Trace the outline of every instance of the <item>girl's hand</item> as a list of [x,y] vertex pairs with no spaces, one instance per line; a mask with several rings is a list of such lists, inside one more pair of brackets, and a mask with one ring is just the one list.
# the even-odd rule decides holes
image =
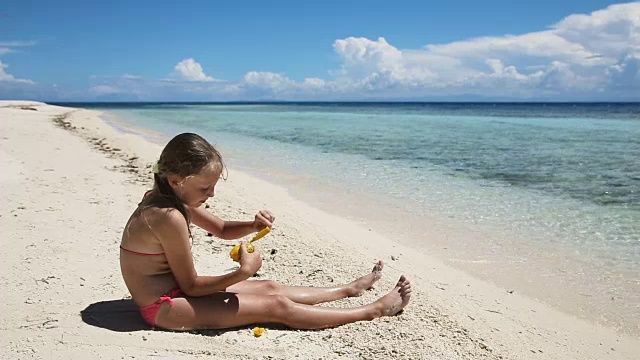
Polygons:
[[246,244],[242,244],[240,250],[240,257],[239,261],[240,265],[240,270],[250,277],[254,275],[261,268],[262,262],[262,258],[257,248],[251,253],[248,252],[246,248]]
[[256,213],[253,225],[253,226],[256,231],[260,231],[266,227],[272,227],[272,223],[275,221],[275,217],[270,211],[266,210],[261,210],[257,215]]

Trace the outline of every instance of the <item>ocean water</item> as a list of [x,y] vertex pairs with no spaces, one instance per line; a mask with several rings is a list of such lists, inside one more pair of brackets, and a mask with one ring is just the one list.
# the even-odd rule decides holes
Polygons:
[[176,103],[92,104],[67,104],[99,109],[132,124],[170,135],[185,131],[200,133],[218,146],[234,165],[250,173],[279,172],[302,179],[312,179],[308,186],[358,191],[417,216],[436,217],[502,237],[544,246],[553,251],[568,253],[590,263],[632,275],[625,280],[638,286],[640,270],[640,104],[562,104],[354,103],[292,103],[180,104]]

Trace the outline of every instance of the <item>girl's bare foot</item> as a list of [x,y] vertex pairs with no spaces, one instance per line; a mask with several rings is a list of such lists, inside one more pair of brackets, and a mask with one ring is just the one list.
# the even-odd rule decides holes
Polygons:
[[382,272],[384,265],[383,261],[379,260],[373,268],[371,272],[364,276],[346,285],[348,297],[355,297],[360,296],[367,290],[371,288],[373,284],[379,280],[382,276]]
[[411,292],[411,285],[408,279],[403,275],[402,275],[393,290],[378,300],[374,303],[380,308],[380,316],[391,316],[395,315],[403,309],[409,303]]

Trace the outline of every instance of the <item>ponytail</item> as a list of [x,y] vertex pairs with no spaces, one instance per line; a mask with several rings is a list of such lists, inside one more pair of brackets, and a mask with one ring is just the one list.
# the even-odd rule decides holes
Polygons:
[[189,213],[186,208],[185,204],[180,200],[175,192],[168,182],[168,178],[161,176],[157,174],[154,174],[154,182],[155,186],[158,190],[159,195],[168,201],[170,205],[181,213],[184,217],[188,225],[190,222],[190,217]]

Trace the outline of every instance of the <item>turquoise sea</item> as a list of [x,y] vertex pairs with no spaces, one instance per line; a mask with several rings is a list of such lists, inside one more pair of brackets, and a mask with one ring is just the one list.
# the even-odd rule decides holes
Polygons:
[[549,103],[545,104],[509,103],[210,103],[187,104],[175,103],[83,103],[64,105],[104,110],[121,121],[160,132],[169,137],[178,132],[188,131],[202,134],[218,147],[235,167],[253,174],[270,173],[289,174],[288,178],[308,179],[304,183],[317,189],[341,189],[345,194],[358,193],[380,200],[380,206],[394,206],[413,215],[434,217],[517,241],[540,245],[551,251],[568,253],[584,261],[631,275],[627,280],[639,285],[640,261],[640,103]]

